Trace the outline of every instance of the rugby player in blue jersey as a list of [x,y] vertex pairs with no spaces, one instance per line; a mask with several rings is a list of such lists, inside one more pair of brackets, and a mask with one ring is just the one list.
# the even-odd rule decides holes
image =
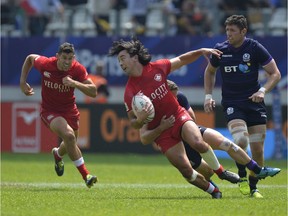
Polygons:
[[[214,87],[216,72],[218,68],[221,74],[222,82],[222,104],[224,114],[228,123],[228,128],[233,137],[235,143],[246,151],[249,143],[251,148],[252,157],[260,166],[264,166],[264,141],[266,134],[267,113],[264,101],[265,94],[274,88],[281,78],[280,72],[274,60],[266,48],[257,41],[246,37],[247,30],[248,30],[246,18],[242,15],[232,15],[226,19],[225,23],[227,40],[221,43],[217,43],[215,48],[222,51],[223,53],[220,59],[215,58],[211,56],[210,61],[205,70],[204,87],[205,85],[205,96],[204,109],[207,113],[212,112],[215,105],[215,101],[212,97],[212,92]],[[257,185],[259,178],[251,171],[248,180],[246,170],[244,166],[236,162],[238,169],[238,173],[241,179],[239,183],[239,188],[241,193],[256,198],[264,198],[257,189]],[[260,66],[265,70],[267,77],[266,83],[261,88],[258,78]],[[267,168],[267,172],[273,172],[273,168]]]

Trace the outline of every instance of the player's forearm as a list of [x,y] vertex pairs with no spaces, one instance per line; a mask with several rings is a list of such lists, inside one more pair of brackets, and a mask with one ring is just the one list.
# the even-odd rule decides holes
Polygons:
[[140,137],[141,139],[142,144],[146,145],[148,144],[152,144],[157,137],[163,132],[163,128],[160,126],[158,126],[158,127],[152,130],[146,130],[145,132],[141,133]]
[[141,122],[137,119],[136,118],[131,120],[131,125],[134,129],[138,129],[142,128],[145,123],[141,121]]
[[264,94],[265,93],[271,91],[277,84],[280,80],[281,78],[281,74],[278,68],[274,59],[272,59],[268,64],[264,66],[264,70],[265,70],[267,76],[267,80],[263,87],[265,88]]
[[280,80],[281,78],[281,74],[279,73],[274,73],[270,75],[268,75],[267,81],[263,86],[266,90],[265,89],[265,93],[270,92],[277,84]]
[[76,88],[86,95],[94,98],[97,96],[97,87],[93,84],[84,84],[79,82],[75,82],[75,88]]
[[212,94],[214,88],[215,82],[215,74],[213,73],[208,72],[210,71],[205,70],[204,80],[204,84],[205,94]]
[[199,50],[194,50],[183,54],[179,56],[179,58],[181,61],[183,65],[189,64],[195,61],[200,57],[203,55],[202,49],[197,49]]

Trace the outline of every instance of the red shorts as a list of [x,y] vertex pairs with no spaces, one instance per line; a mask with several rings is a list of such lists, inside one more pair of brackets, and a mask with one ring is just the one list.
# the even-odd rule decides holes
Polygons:
[[184,123],[190,120],[192,120],[190,116],[186,110],[185,109],[181,109],[180,111],[176,113],[175,117],[175,121],[174,126],[168,129],[161,133],[161,134],[155,141],[161,150],[162,153],[165,153],[168,149],[172,147],[178,143],[182,141],[181,132],[182,127]]
[[80,116],[79,112],[75,114],[61,113],[52,112],[45,110],[42,109],[40,115],[41,118],[45,125],[49,128],[50,128],[51,121],[57,117],[63,117],[67,122],[70,127],[74,130],[78,130],[79,128],[79,122]]

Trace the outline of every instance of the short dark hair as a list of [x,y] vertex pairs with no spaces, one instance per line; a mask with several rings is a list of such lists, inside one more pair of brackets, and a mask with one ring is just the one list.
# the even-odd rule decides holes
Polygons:
[[143,65],[147,65],[151,60],[152,57],[151,56],[148,51],[140,41],[136,38],[133,38],[129,41],[125,41],[122,39],[113,42],[112,46],[109,51],[109,54],[107,55],[111,56],[118,55],[121,51],[126,50],[129,54],[132,57],[136,55],[138,55],[139,62]]
[[245,27],[248,31],[248,27],[247,20],[243,15],[233,15],[229,17],[228,17],[225,22],[225,26],[230,25],[235,25],[241,30],[243,30]]
[[66,42],[62,44],[59,46],[58,54],[65,53],[71,53],[75,54],[75,52],[73,44]]

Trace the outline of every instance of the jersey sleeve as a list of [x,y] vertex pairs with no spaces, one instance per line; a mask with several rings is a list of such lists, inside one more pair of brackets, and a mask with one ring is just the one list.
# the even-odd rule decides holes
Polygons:
[[[218,59],[215,55],[211,55],[210,58],[210,64],[214,67],[216,68],[219,67],[220,63],[219,62],[219,57]],[[220,44],[217,43],[214,47],[214,49],[219,49],[220,51]]]
[[35,58],[34,63],[34,67],[40,72],[45,70],[45,65],[47,65],[47,64],[49,60],[50,59],[44,56],[39,56]]
[[183,107],[187,110],[190,108],[190,105],[187,98],[183,93],[178,91],[177,98],[179,105]]
[[171,63],[169,59],[161,59],[154,62],[154,64],[158,66],[157,67],[161,68],[161,70],[165,72],[166,76],[167,75],[171,72]]
[[255,41],[256,43],[256,50],[255,48],[256,55],[258,59],[258,62],[263,66],[267,65],[272,59],[272,57],[265,47],[257,41]]
[[82,82],[88,79],[89,77],[88,78],[88,73],[85,67],[79,63],[76,65],[77,76],[76,79],[78,80],[76,81]]

